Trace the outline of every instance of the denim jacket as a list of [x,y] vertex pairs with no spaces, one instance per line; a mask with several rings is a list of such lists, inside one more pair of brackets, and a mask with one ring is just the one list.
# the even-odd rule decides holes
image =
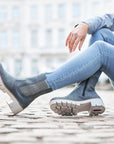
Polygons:
[[[112,31],[114,31],[114,13],[110,14],[106,14],[100,17],[97,16],[97,17],[90,19],[85,20],[84,23],[87,23],[89,26],[88,34],[92,34],[98,30],[102,28],[107,28],[111,30]],[[114,88],[114,81],[112,81],[112,84]]]
[[114,13],[112,14],[106,14],[100,17],[97,17],[90,19],[85,20],[84,23],[87,23],[89,26],[88,34],[91,34],[102,28],[108,28],[112,31],[114,31]]

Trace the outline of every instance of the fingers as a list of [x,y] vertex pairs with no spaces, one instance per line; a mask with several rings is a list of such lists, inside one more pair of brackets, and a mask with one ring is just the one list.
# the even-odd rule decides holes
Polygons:
[[80,40],[81,39],[77,38],[74,43],[72,48],[72,52],[75,51],[76,48],[80,41]]
[[72,52],[72,48],[74,44],[76,38],[72,33],[71,36],[69,40],[69,48],[70,52]]
[[[79,36],[78,38],[76,34],[74,34],[71,32],[68,36],[66,40],[66,46],[68,46],[70,52],[73,52],[76,48],[80,40]],[[75,43],[75,44],[74,45],[74,43]]]
[[72,39],[72,35],[73,37],[72,33],[70,33],[67,38],[66,42],[66,46],[68,46],[70,53],[71,51],[71,43],[70,43]]
[[78,49],[81,50],[81,48],[86,37],[89,27],[88,25],[84,23],[80,23],[76,28],[71,31],[67,38],[66,42],[66,46],[68,46],[70,51],[71,52],[75,50],[78,45]]
[[68,41],[68,47],[70,52],[72,52],[72,42],[74,38],[73,39],[73,34],[71,32],[71,34]]
[[80,52],[82,46],[84,42],[84,38],[83,40],[80,40],[78,48]]
[[68,46],[70,35],[71,37],[71,31],[66,40],[66,46]]
[[68,41],[68,44],[67,44],[69,48],[70,53],[71,52],[75,51],[75,50],[77,47],[78,45],[78,48],[80,51],[85,39],[80,39],[78,36],[77,38],[73,35],[71,33]]

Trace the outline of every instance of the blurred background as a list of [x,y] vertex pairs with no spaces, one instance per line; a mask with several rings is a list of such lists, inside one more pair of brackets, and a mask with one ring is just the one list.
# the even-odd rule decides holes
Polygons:
[[[68,48],[65,47],[65,41],[69,33],[74,27],[78,23],[86,19],[93,17],[97,15],[102,15],[106,13],[113,13],[114,4],[114,0],[73,0],[0,0],[0,60],[4,66],[7,71],[12,75],[18,78],[22,78],[26,77],[33,76],[40,73],[45,72],[51,71],[58,67],[68,59],[72,57],[73,55],[78,53],[78,49],[74,54],[69,54]],[[101,83],[103,83],[108,79],[104,74],[100,79]],[[83,49],[87,47],[90,36],[88,36],[83,46]]]

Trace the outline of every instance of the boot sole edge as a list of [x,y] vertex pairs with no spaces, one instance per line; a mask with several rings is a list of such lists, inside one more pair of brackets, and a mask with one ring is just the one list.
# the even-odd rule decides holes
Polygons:
[[67,116],[71,116],[76,115],[80,112],[84,111],[88,111],[90,116],[92,116],[96,115],[101,114],[105,111],[105,107],[103,101],[99,98],[93,98],[95,99],[92,99],[81,101],[64,100],[63,99],[61,100],[54,100],[50,101],[50,106],[51,110],[60,115]]

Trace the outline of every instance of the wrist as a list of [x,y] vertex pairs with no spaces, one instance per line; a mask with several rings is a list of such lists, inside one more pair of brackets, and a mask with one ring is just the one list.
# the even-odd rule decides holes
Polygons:
[[86,23],[82,22],[81,25],[85,27],[87,30],[88,32],[89,28],[89,25]]

